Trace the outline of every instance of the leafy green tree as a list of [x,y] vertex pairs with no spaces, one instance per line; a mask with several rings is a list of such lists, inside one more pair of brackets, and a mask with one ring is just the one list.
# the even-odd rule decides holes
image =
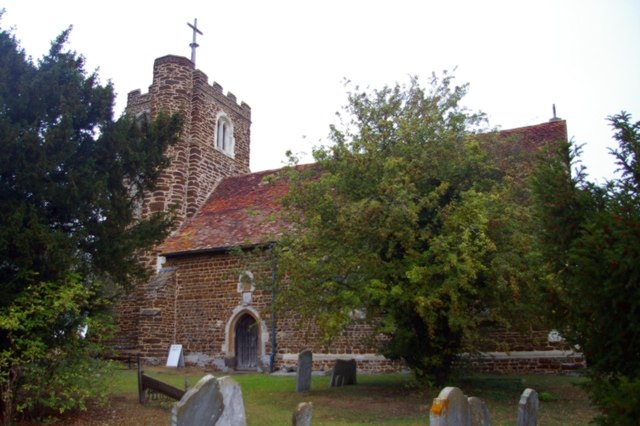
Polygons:
[[[96,74],[84,71],[84,58],[65,49],[68,29],[52,43],[49,53],[36,63],[26,56],[11,33],[0,31],[0,144],[3,154],[0,158],[0,393],[0,418],[8,424],[16,408],[23,411],[45,407],[59,411],[83,405],[85,395],[67,381],[60,387],[64,372],[85,370],[72,368],[94,351],[105,330],[102,313],[116,294],[133,282],[145,276],[145,270],[137,261],[137,253],[162,240],[171,222],[170,216],[157,215],[144,219],[135,216],[135,210],[146,190],[150,190],[167,160],[162,152],[177,139],[181,124],[179,117],[160,114],[154,122],[136,122],[128,116],[113,119],[114,90],[111,84],[101,85]],[[79,338],[78,329],[87,323],[91,325],[87,339]],[[61,391],[77,389],[77,399]]]
[[459,105],[468,86],[452,86],[452,77],[446,74],[441,79],[434,76],[427,91],[414,78],[408,87],[398,85],[367,93],[357,89],[350,94],[343,128],[332,127],[332,145],[314,150],[316,166],[290,169],[291,189],[284,202],[292,231],[279,242],[279,270],[286,274],[289,284],[281,290],[277,303],[284,309],[296,309],[317,323],[328,341],[352,322],[354,312],[363,312],[383,335],[381,352],[388,357],[406,361],[418,378],[443,383],[459,353],[477,338],[479,327],[486,323],[503,324],[528,300],[525,287],[538,285],[541,281],[534,266],[541,262],[531,239],[516,237],[532,222],[530,212],[515,199],[522,196],[522,186],[507,177],[487,155],[475,132],[484,121],[483,114],[470,113]]
[[558,327],[569,341],[579,347],[588,362],[591,379],[587,387],[595,404],[602,412],[599,423],[609,425],[636,425],[640,414],[640,272],[640,165],[638,161],[640,150],[640,122],[632,122],[629,114],[623,112],[608,118],[620,147],[610,152],[615,156],[620,177],[601,185],[588,181],[585,168],[578,168],[572,177],[568,164],[576,164],[580,150],[572,145],[566,145],[553,161],[546,162],[536,173],[536,192],[542,214],[546,254],[549,262],[553,266],[555,285],[551,294],[552,308]]

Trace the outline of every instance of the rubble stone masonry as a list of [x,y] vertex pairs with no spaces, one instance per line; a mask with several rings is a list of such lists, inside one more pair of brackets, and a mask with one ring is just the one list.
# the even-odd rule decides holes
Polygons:
[[[139,300],[140,312],[138,350],[146,363],[162,363],[166,361],[167,351],[172,343],[182,344],[186,362],[192,364],[207,365],[225,371],[234,367],[235,350],[234,343],[234,325],[241,316],[248,313],[255,319],[260,328],[258,350],[259,370],[279,369],[296,364],[298,353],[307,348],[314,352],[314,370],[329,370],[337,358],[355,358],[361,371],[377,372],[386,371],[396,371],[402,366],[376,354],[375,346],[371,343],[372,329],[370,325],[356,322],[340,336],[327,345],[323,344],[319,330],[313,324],[300,321],[299,315],[277,315],[275,321],[275,339],[277,348],[272,361],[273,323],[269,309],[272,299],[271,264],[268,249],[241,255],[224,251],[185,256],[170,257],[161,272],[146,286],[143,298]],[[249,272],[253,278],[255,287],[247,297],[240,284],[241,276]]]
[[[223,177],[249,173],[251,109],[245,102],[238,104],[234,95],[230,93],[224,94],[221,86],[216,83],[209,85],[207,76],[195,67],[191,61],[183,57],[169,55],[156,59],[153,69],[153,81],[148,93],[142,94],[139,89],[128,93],[127,113],[137,117],[145,113],[151,120],[161,111],[171,114],[178,113],[182,115],[184,122],[183,130],[177,144],[169,148],[166,154],[170,159],[170,165],[163,171],[153,192],[146,194],[142,205],[141,216],[145,217],[154,212],[174,210],[176,217],[176,229],[187,219],[192,216],[204,202],[209,194]],[[119,331],[116,341],[116,348],[123,350],[138,348],[138,335],[143,325],[150,327],[158,319],[150,313],[142,310],[140,303],[145,296],[143,287],[139,287],[122,299],[117,308]],[[215,148],[216,118],[223,113],[233,124],[234,153],[230,155]],[[140,258],[150,269],[155,268],[158,252],[153,250]]]
[[[382,337],[373,335],[373,326],[357,320],[340,335],[327,344],[323,342],[320,332],[312,323],[303,322],[298,314],[279,312],[275,319],[276,353],[272,352],[273,326],[270,308],[272,299],[271,262],[268,249],[241,254],[222,251],[168,257],[165,268],[145,286],[143,297],[139,301],[139,352],[147,363],[165,363],[170,344],[183,344],[186,363],[209,366],[222,371],[233,369],[235,360],[234,333],[236,321],[244,314],[252,315],[259,327],[258,371],[296,367],[298,353],[306,349],[313,351],[313,369],[328,371],[337,359],[356,359],[359,372],[383,372],[398,371],[404,368],[403,363],[390,361],[376,352]],[[538,330],[524,333],[499,330],[487,330],[487,346],[483,355],[474,354],[467,359],[464,365],[483,371],[556,373],[568,368],[577,368],[585,365],[582,357],[570,351],[565,342],[549,342],[547,331]],[[248,272],[254,278],[254,288],[248,298],[242,294],[241,276]],[[276,283],[276,289],[284,283]]]

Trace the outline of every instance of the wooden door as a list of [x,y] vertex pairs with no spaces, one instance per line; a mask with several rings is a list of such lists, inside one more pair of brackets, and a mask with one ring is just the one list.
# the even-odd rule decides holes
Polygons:
[[246,314],[239,319],[236,325],[235,332],[235,342],[236,364],[236,369],[254,369],[257,367],[258,351],[258,328],[255,319],[250,315]]

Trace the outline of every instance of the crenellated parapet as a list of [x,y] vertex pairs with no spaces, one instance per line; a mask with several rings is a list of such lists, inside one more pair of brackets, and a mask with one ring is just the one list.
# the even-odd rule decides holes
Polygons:
[[146,111],[150,111],[151,107],[151,96],[149,93],[141,94],[141,91],[138,89],[128,93],[127,100],[127,113],[136,116]]
[[201,90],[229,109],[233,111],[241,117],[247,120],[251,121],[251,107],[245,102],[238,103],[236,96],[231,92],[223,93],[223,88],[217,81],[209,85],[207,75],[202,71],[194,68],[193,64],[188,58],[172,55],[168,55],[154,60],[154,82],[147,93],[142,94],[139,88],[128,93],[127,107],[128,111],[149,105],[155,88],[155,95],[164,95],[174,99],[182,94]]
[[211,96],[218,102],[233,111],[240,116],[247,120],[251,121],[251,107],[245,102],[238,103],[236,96],[231,92],[229,90],[225,96],[222,85],[214,81],[213,84],[209,85],[208,80],[208,76],[203,72],[197,69],[194,73],[194,86]]

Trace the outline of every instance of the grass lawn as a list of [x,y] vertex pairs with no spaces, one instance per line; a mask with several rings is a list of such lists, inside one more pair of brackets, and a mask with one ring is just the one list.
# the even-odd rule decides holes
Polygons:
[[[300,394],[295,392],[295,376],[272,376],[265,374],[237,374],[232,377],[242,386],[248,426],[290,425],[292,412],[300,402],[311,401],[314,407],[312,425],[428,425],[431,401],[439,393],[439,389],[419,389],[408,374],[358,375],[358,385],[339,388],[329,388],[329,376],[313,376],[311,392]],[[582,390],[576,386],[582,379],[576,377],[558,376],[469,375],[453,379],[450,384],[459,387],[469,396],[477,396],[483,399],[488,406],[493,425],[514,425],[517,417],[517,406],[520,395],[525,388],[530,387],[542,394],[539,421],[540,425],[586,425],[595,414]],[[143,405],[137,403],[137,374],[135,370],[118,369],[111,378],[111,399],[108,407],[90,410],[73,419],[64,419],[65,424],[80,425],[155,425],[169,423],[172,400],[149,401]],[[146,374],[180,388],[184,387],[185,377],[192,386],[207,372],[191,368],[181,369],[158,368],[145,368]]]

